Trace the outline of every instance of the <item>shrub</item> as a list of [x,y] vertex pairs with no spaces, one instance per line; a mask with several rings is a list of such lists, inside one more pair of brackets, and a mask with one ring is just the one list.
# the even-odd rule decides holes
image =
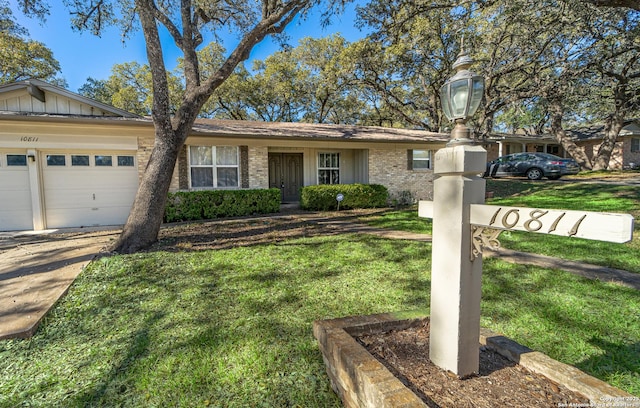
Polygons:
[[390,204],[394,207],[406,207],[414,205],[417,201],[415,197],[412,192],[407,190],[403,190],[394,194],[389,197]]
[[168,199],[165,208],[164,222],[186,221],[250,215],[274,213],[279,211],[281,194],[279,189],[255,189],[251,190],[212,190],[169,193]]
[[344,198],[339,207],[343,209],[368,208],[377,208],[386,207],[388,195],[388,191],[386,187],[376,184],[339,184],[337,185],[318,185],[303,187],[301,193],[301,208],[307,210],[324,211],[337,209],[337,202],[336,198],[338,194],[343,194]]

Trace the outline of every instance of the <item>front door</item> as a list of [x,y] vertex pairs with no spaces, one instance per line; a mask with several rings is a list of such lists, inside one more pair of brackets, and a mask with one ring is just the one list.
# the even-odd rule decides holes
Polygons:
[[269,153],[269,188],[279,188],[281,191],[281,196],[282,202],[296,202],[300,200],[300,189],[303,185],[303,154],[299,153]]

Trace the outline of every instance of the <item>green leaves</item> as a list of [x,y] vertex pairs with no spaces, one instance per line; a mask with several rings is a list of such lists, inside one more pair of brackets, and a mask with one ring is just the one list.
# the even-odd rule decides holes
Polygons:
[[60,71],[59,62],[55,59],[51,50],[42,43],[28,39],[28,31],[23,27],[17,24],[14,20],[12,11],[4,1],[0,0],[0,84],[8,83],[33,78],[51,82],[57,82],[56,76]]

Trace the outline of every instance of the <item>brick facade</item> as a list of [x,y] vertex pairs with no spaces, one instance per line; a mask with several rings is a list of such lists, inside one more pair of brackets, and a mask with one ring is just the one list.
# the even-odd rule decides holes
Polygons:
[[248,151],[249,155],[249,188],[256,189],[269,188],[268,163],[268,147],[254,147],[250,146]]
[[138,170],[138,179],[141,180],[147,166],[147,164],[150,158],[154,143],[154,139],[153,135],[148,137],[138,137],[138,148],[136,156],[137,156]]
[[186,145],[182,147],[182,148],[179,154],[177,167],[179,190],[189,190],[189,176],[188,161],[187,157],[188,153],[188,149]]
[[249,178],[249,155],[248,146],[240,146],[239,150],[240,152],[240,187],[245,189],[248,188],[250,183]]
[[[138,163],[138,179],[141,180],[145,171],[153,149],[155,138],[151,136],[149,137],[138,137],[138,148],[136,156]],[[173,192],[179,190],[183,184],[188,185],[188,176],[185,170],[181,174],[181,168],[180,163],[184,162],[186,168],[186,146],[183,146],[183,150],[179,153],[178,162],[175,166],[169,191]]]
[[[405,197],[409,194],[414,201],[421,200],[431,200],[433,193],[433,170],[409,170],[408,162],[409,158],[408,149],[396,148],[394,149],[369,149],[369,183],[374,184],[381,184],[388,188],[391,199],[399,199]],[[435,154],[434,150],[431,154]]]
[[[413,201],[432,198],[433,184],[433,172],[429,170],[409,170],[408,163],[410,150],[401,148],[387,149],[373,148],[368,150],[368,182],[374,184],[381,184],[387,187],[392,200],[405,201],[409,199]],[[240,178],[241,188],[261,189],[269,187],[269,165],[268,158],[269,148],[265,146],[250,146],[242,145],[240,149]],[[179,155],[177,164],[173,174],[170,191],[189,190],[188,179],[188,153],[187,146],[184,146]],[[151,154],[154,140],[152,137],[140,137],[138,141],[139,147],[137,154],[139,179],[141,178]]]

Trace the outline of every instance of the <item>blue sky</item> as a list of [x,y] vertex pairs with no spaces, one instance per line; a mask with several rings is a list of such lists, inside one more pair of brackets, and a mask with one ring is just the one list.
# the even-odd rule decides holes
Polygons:
[[[80,33],[71,29],[69,14],[59,1],[51,1],[52,9],[44,25],[37,20],[24,17],[18,10],[15,0],[9,0],[17,22],[29,31],[29,38],[43,43],[51,50],[61,66],[61,76],[65,78],[68,84],[68,89],[75,92],[85,83],[87,78],[106,79],[110,74],[111,67],[115,64],[136,61],[140,63],[147,63],[143,36],[139,31],[123,43],[120,31],[114,27],[109,27],[100,38],[86,32]],[[323,29],[320,25],[318,15],[312,15],[305,21],[293,21],[286,30],[290,38],[289,44],[296,46],[300,38],[309,37],[321,38],[338,32],[349,41],[355,41],[364,35],[354,27],[355,19],[355,5],[351,6],[344,14],[333,18],[333,24]],[[268,38],[255,47],[249,59],[264,59],[279,48]],[[178,53],[165,51],[165,58],[168,69],[173,69]],[[232,49],[234,38],[230,37],[226,45],[227,51]]]

